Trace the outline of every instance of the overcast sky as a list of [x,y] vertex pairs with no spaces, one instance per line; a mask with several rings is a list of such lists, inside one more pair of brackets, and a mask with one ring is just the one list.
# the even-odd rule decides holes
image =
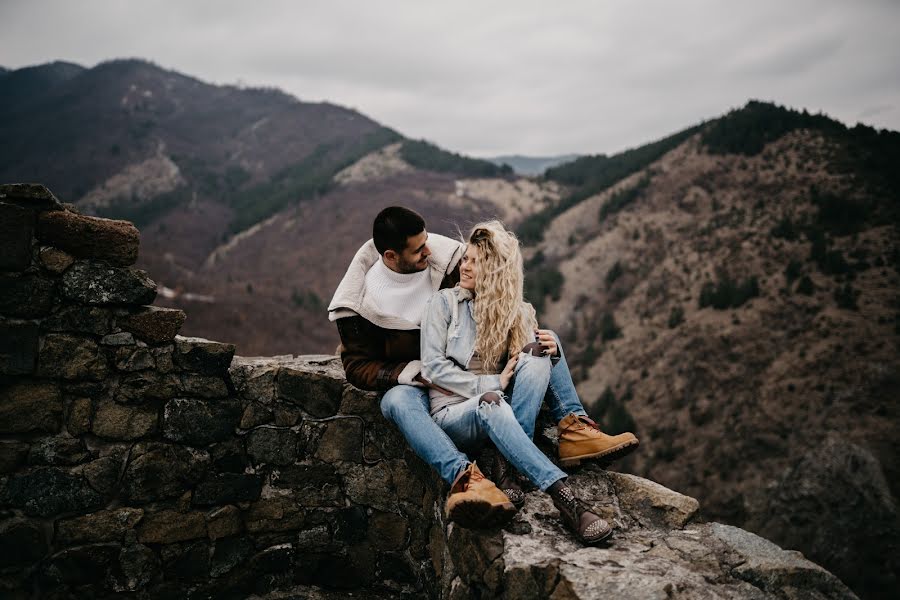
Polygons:
[[309,2],[161,0],[0,0],[0,66],[17,68],[59,59],[90,66],[111,58],[139,57],[209,82],[279,87],[305,101],[325,100],[356,109],[407,136],[428,139],[450,150],[481,156],[518,153],[533,155],[614,152],[646,143],[758,98],[826,113],[851,125],[859,121],[900,131],[900,0],[804,0],[580,1],[546,2],[387,0]]

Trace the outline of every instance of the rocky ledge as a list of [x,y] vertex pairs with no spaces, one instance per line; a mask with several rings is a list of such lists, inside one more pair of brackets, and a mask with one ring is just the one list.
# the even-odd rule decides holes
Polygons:
[[594,548],[580,546],[559,524],[557,512],[546,495],[533,491],[514,522],[501,532],[480,533],[448,527],[445,564],[452,571],[442,574],[444,597],[454,599],[477,597],[579,599],[748,598],[855,598],[854,594],[830,573],[795,552],[787,551],[747,531],[718,523],[702,523],[698,518],[698,501],[639,477],[586,467],[570,478],[574,488],[618,528],[608,545]]

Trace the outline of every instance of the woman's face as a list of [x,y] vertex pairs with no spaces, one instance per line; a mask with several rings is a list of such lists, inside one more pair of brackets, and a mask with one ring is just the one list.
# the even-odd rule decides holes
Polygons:
[[460,266],[460,287],[474,292],[478,271],[477,263],[479,251],[474,245],[469,244],[461,261]]

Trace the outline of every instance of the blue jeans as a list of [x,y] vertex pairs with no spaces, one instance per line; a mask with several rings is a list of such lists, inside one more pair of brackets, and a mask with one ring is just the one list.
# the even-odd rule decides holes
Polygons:
[[445,407],[434,416],[434,420],[461,449],[475,449],[489,438],[516,469],[542,490],[546,490],[550,485],[566,476],[533,442],[520,425],[511,407],[502,396],[502,392],[498,392],[499,399],[497,403],[483,401],[483,394],[456,404]]
[[557,338],[558,350],[560,358],[545,377],[545,363],[550,364],[550,361],[524,361],[520,358],[512,384],[512,388],[509,395],[509,402],[518,421],[527,435],[533,440],[536,420],[542,402],[546,402],[551,411],[553,419],[558,422],[571,413],[587,415],[577,394],[559,339],[554,332]]
[[435,469],[444,480],[452,484],[456,477],[470,462],[467,456],[460,451],[444,431],[437,426],[430,416],[430,401],[426,388],[406,385],[398,385],[387,391],[381,400],[380,407],[384,417],[395,424],[404,436],[412,449],[421,459]]
[[[415,454],[437,471],[446,482],[452,483],[461,470],[467,466],[470,461],[435,423],[430,416],[430,403],[426,388],[404,385],[398,385],[387,391],[382,398],[380,406],[384,417],[395,424],[404,436]],[[561,346],[557,337],[560,359],[550,370],[548,378],[546,366],[549,360],[532,361],[524,354],[517,365],[508,401],[522,429],[529,438],[533,440],[536,418],[543,400],[548,403],[554,418],[557,422],[570,413],[586,415],[575,389]]]
[[552,367],[549,385],[544,400],[550,409],[554,420],[558,422],[571,413],[583,416],[588,416],[577,394],[558,335],[554,331],[553,335],[556,339],[560,359]]

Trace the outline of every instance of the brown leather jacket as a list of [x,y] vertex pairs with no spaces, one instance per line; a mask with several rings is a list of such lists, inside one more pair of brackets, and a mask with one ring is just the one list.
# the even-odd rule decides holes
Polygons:
[[[337,319],[336,322],[341,339],[340,354],[347,379],[351,384],[362,389],[384,391],[398,384],[398,377],[410,361],[418,360],[420,356],[420,333],[419,329],[409,330],[398,330],[386,329],[375,325],[363,317],[356,315]],[[445,276],[440,285],[440,289],[456,286],[459,280],[458,266],[452,272]]]

